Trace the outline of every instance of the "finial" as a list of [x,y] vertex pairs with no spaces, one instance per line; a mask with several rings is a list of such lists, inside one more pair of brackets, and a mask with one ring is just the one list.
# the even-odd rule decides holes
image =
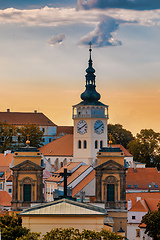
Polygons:
[[92,47],[91,48],[92,44],[91,42],[89,43],[90,47],[89,49],[90,53],[90,59],[91,61],[91,57]]
[[29,134],[27,134],[27,139],[26,144],[29,145],[30,143],[29,138]]
[[110,133],[110,140],[109,141],[110,147],[112,147],[111,144],[112,144],[112,140],[111,139],[112,135]]

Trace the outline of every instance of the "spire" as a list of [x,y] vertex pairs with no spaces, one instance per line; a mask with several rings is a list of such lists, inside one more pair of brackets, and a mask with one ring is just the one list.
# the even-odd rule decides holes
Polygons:
[[92,59],[91,54],[92,50],[91,45],[92,45],[90,41],[89,45],[90,45],[89,51],[89,55],[88,68],[87,67],[86,72],[87,74],[85,75],[86,79],[86,86],[85,84],[86,90],[81,95],[81,99],[88,102],[97,102],[100,98],[101,97],[99,93],[96,91],[95,78],[96,77],[94,73],[95,73],[95,70],[92,65]]

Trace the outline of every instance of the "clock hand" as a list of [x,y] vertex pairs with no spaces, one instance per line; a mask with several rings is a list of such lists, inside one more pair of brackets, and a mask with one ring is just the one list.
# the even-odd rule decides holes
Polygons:
[[102,124],[96,128],[94,129],[96,130],[100,128],[100,127],[104,125]]
[[87,125],[85,123],[83,126],[79,127],[79,130],[83,128],[83,127]]

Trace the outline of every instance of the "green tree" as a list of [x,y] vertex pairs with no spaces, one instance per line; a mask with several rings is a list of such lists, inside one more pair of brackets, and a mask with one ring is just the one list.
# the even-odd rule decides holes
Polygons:
[[64,229],[60,228],[56,228],[54,229],[53,229],[49,232],[48,232],[43,236],[43,240],[80,240],[101,240],[102,235],[103,237],[103,239],[106,240],[122,240],[123,238],[123,237],[109,231],[103,229],[99,232],[84,229],[81,233],[78,229],[70,228]]
[[17,134],[17,128],[15,126],[5,123],[0,123],[0,152],[3,152],[7,150],[13,150],[13,136],[16,136]]
[[28,232],[27,235],[24,235],[18,238],[15,239],[17,240],[39,240],[40,238],[40,233],[34,232]]
[[128,143],[134,139],[133,135],[132,134],[129,130],[124,129],[122,125],[120,124],[108,124],[108,139],[110,139],[109,135],[111,134],[111,139],[114,145],[115,144],[120,144],[124,146],[126,149],[128,144]]
[[143,129],[135,136],[137,137],[128,144],[128,149],[130,153],[134,156],[134,160],[144,163],[146,163],[146,166],[149,167],[158,167],[156,168],[160,169],[160,133],[155,132],[151,129]]
[[156,211],[149,212],[145,215],[142,218],[142,219],[141,223],[145,223],[146,224],[146,228],[145,233],[149,234],[147,235],[153,238],[153,240],[159,240],[160,238],[160,202],[158,205],[158,210]]
[[28,124],[24,126],[23,126],[19,129],[20,139],[20,143],[23,147],[24,146],[26,145],[27,135],[29,135],[30,145],[30,146],[39,148],[39,147],[43,146],[43,133],[40,129],[39,126],[38,126],[34,124]]
[[8,212],[6,212],[4,216],[0,216],[0,220],[1,234],[3,240],[17,240],[15,239],[24,235],[27,235],[29,231],[30,230],[23,227],[22,226],[22,220],[19,216],[12,213],[10,216]]

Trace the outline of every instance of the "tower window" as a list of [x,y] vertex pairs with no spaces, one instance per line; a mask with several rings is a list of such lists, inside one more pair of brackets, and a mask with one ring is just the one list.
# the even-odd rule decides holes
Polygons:
[[88,148],[87,147],[87,142],[88,141],[84,140],[84,149]]
[[30,202],[31,200],[31,184],[24,184],[23,189],[23,198],[24,202]]
[[100,144],[100,148],[104,147],[103,146],[103,141],[101,139]]
[[81,140],[79,140],[78,143],[78,148],[81,149]]
[[110,202],[114,202],[115,200],[115,185],[113,184],[107,184],[107,201]]
[[96,139],[95,144],[95,149],[99,148],[98,147],[98,141]]

